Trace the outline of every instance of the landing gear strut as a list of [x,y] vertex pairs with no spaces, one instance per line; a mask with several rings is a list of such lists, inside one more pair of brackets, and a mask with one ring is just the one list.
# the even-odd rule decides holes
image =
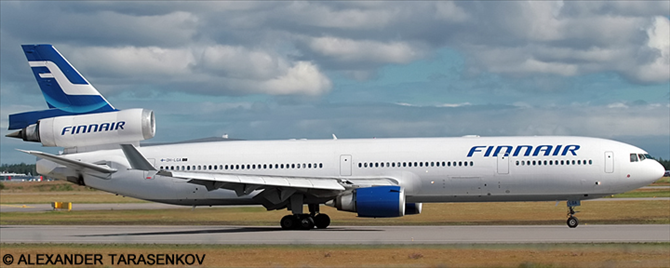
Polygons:
[[569,209],[567,223],[568,227],[572,228],[576,228],[579,224],[578,218],[573,215],[577,213],[574,209],[575,206],[579,206],[580,205],[580,201],[579,200],[575,201],[568,200],[567,204]]

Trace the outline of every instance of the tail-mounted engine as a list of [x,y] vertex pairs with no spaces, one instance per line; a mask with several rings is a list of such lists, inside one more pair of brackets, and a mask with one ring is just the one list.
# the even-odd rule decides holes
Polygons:
[[132,143],[152,138],[155,134],[155,117],[153,111],[144,109],[129,109],[121,111],[57,117],[41,119],[35,124],[30,125],[21,130],[7,135],[7,137],[21,138],[25,141],[40,142],[45,146],[70,148],[74,147],[109,144]]

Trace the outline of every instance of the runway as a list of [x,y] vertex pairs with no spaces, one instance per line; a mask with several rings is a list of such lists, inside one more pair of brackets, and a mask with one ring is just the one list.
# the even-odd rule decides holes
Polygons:
[[285,231],[277,227],[255,227],[233,226],[220,227],[210,226],[34,226],[0,226],[0,243],[68,243],[91,244],[111,243],[116,244],[363,244],[370,245],[393,244],[465,244],[506,243],[613,243],[666,242],[670,241],[670,225],[585,225],[572,229],[565,226],[348,226],[333,226],[323,230],[318,229],[307,231]]

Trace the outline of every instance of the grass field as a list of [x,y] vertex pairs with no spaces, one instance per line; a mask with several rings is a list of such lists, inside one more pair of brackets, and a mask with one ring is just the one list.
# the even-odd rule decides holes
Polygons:
[[[222,207],[212,208],[108,211],[64,211],[0,213],[0,224],[94,224],[98,225],[115,224],[217,225],[251,225],[274,226],[282,216],[289,213],[285,210],[267,212],[263,207]],[[424,213],[400,218],[380,219],[358,218],[355,213],[343,212],[327,207],[322,207],[322,212],[327,213],[331,216],[334,225],[410,225],[527,224],[564,224],[566,212],[565,201],[558,205],[554,202],[496,202],[492,203],[452,203],[424,204]],[[61,181],[47,182],[6,183],[6,188],[0,192],[0,204],[47,204],[54,201],[66,201],[73,202],[75,207],[77,203],[124,203],[147,202],[138,199],[122,197]],[[647,223],[670,224],[670,201],[665,200],[643,201],[626,200],[622,198],[615,201],[584,201],[577,216],[583,224],[642,224]],[[640,189],[619,195],[614,197],[670,197],[670,188],[659,189]]]
[[670,267],[670,243],[659,244],[531,244],[455,245],[385,246],[364,246],[292,245],[283,246],[261,245],[88,245],[66,244],[0,244],[1,254],[12,254],[16,261],[21,254],[38,254],[103,254],[102,263],[110,267],[111,259],[107,254],[144,254],[197,254],[201,257],[205,256],[201,267]]
[[[98,225],[137,224],[180,225],[243,225],[276,226],[281,217],[289,213],[285,210],[267,211],[261,207],[217,207],[213,208],[141,210],[69,211],[27,212],[8,212],[0,213],[0,225],[29,224]],[[329,207],[323,207],[322,212],[330,215],[333,225],[501,225],[561,225],[565,224],[567,209],[564,201],[558,205],[554,202],[511,202],[507,203],[447,203],[425,204],[422,214],[395,218],[358,218],[355,213],[341,212]],[[577,209],[582,212],[577,214],[582,224],[670,224],[670,200],[640,201],[586,201]]]
[[[5,189],[0,191],[0,204],[46,204],[57,201],[79,203],[147,203],[148,201],[127,197],[120,196],[63,181],[53,181],[49,182],[35,182],[5,183]],[[670,197],[670,188],[664,188],[660,189],[639,189],[625,193],[614,195],[615,198],[660,197]],[[670,186],[670,177],[664,177],[650,186]]]
[[[670,243],[638,244],[521,244],[461,245],[336,245],[172,245],[161,244],[143,245],[37,244],[0,244],[0,255],[12,254],[16,260],[22,254],[52,254],[103,254],[106,266],[111,266],[109,254],[198,254],[206,257],[201,267],[454,267],[670,267]],[[120,225],[141,224],[164,225],[245,225],[276,226],[279,220],[287,211],[267,211],[261,207],[224,207],[214,208],[106,211],[59,211],[0,213],[0,225],[28,224],[89,225]],[[331,215],[333,226],[352,225],[477,225],[512,224],[516,225],[543,224],[565,225],[566,211],[565,202],[511,202],[507,203],[452,203],[424,204],[424,213],[400,218],[378,219],[358,218],[355,213],[341,212],[329,207],[322,207],[322,212]],[[128,203],[145,201],[117,196],[64,182],[10,183],[0,193],[0,204],[26,204],[49,203],[53,201],[70,201],[76,203]],[[670,200],[634,201],[622,200],[596,201],[584,201],[578,209],[581,225],[643,223],[670,224]],[[663,197],[670,189],[642,189],[620,195],[626,197]]]
[[72,183],[64,181],[51,181],[47,182],[4,182],[5,189],[0,191],[0,204],[47,204],[58,201],[62,202],[85,203],[135,203],[148,202],[143,200],[127,197],[119,196],[87,187],[76,185]]

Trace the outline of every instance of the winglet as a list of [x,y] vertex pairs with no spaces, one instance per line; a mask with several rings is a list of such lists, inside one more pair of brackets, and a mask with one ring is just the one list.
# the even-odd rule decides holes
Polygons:
[[157,171],[153,166],[133,145],[129,144],[122,144],[120,145],[127,159],[130,164],[132,169],[147,171]]

